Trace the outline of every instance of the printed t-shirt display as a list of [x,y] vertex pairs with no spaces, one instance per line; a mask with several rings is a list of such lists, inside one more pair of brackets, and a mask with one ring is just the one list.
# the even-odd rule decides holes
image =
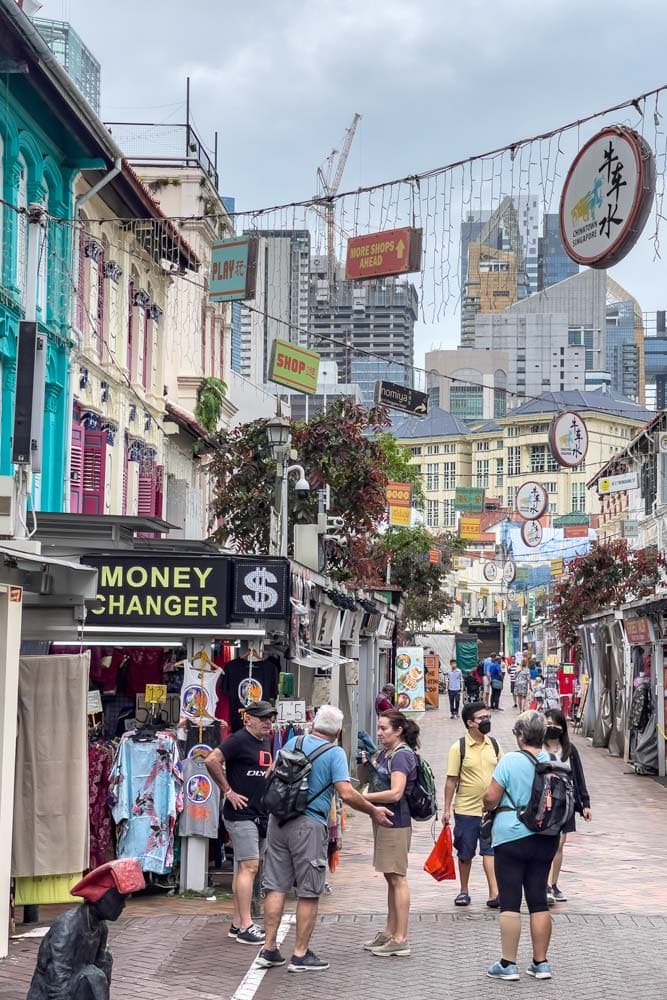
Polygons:
[[253,736],[246,728],[231,736],[218,747],[224,758],[227,781],[233,791],[247,797],[248,801],[246,808],[235,810],[229,801],[225,802],[223,813],[224,819],[230,821],[253,820],[262,815],[261,799],[265,786],[265,775],[272,764],[271,741],[268,737],[260,740]]
[[215,721],[217,700],[216,687],[219,675],[219,671],[205,668],[203,672],[197,667],[192,665],[189,661],[185,661],[183,679],[181,690],[181,701],[180,710],[181,716],[204,726],[209,726]]
[[222,689],[229,696],[231,731],[236,732],[243,728],[243,722],[240,712],[249,702],[272,701],[277,697],[279,666],[277,660],[270,658],[253,662],[251,675],[251,666],[248,658],[236,658],[225,665]]
[[[304,813],[313,819],[327,825],[336,781],[350,781],[348,764],[344,750],[339,746],[330,744],[331,749],[321,754],[312,764],[312,768],[309,778],[309,798],[312,798]],[[329,741],[308,734],[304,740],[302,748],[304,753],[308,755]],[[296,737],[285,742],[285,749],[293,749],[296,743]]]
[[183,811],[180,817],[178,831],[181,837],[197,836],[216,839],[218,834],[220,795],[220,791],[209,775],[203,760],[199,757],[185,758],[182,764],[183,786]]
[[112,814],[117,826],[117,854],[119,858],[138,858],[143,870],[163,874],[172,869],[174,850],[174,830],[177,814],[182,810],[182,796],[179,776],[177,771],[178,753],[176,741],[171,734],[162,731],[149,740],[134,740],[130,733],[121,738],[111,775]]
[[374,766],[379,776],[384,779],[383,787],[387,789],[391,787],[391,773],[395,771],[406,775],[406,785],[403,797],[398,802],[387,804],[392,811],[392,828],[399,828],[411,827],[412,821],[408,804],[405,796],[414,786],[417,773],[417,760],[414,752],[408,747],[401,747],[391,752],[382,749],[375,759]]

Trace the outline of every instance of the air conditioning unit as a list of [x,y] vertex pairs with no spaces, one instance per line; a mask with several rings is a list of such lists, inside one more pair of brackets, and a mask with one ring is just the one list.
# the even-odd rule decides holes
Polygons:
[[13,476],[0,476],[0,537],[14,537],[15,533],[15,486]]

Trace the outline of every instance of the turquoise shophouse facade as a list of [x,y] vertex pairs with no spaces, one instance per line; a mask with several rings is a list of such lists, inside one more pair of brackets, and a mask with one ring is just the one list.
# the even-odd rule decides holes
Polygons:
[[11,450],[16,382],[17,340],[20,320],[25,319],[29,229],[24,211],[31,202],[45,206],[49,219],[40,247],[37,286],[37,323],[47,342],[46,390],[43,423],[42,472],[33,485],[34,504],[43,511],[60,511],[68,484],[64,483],[71,399],[69,391],[70,363],[72,355],[73,248],[76,242],[70,221],[75,217],[74,182],[82,170],[95,179],[102,179],[118,161],[119,153],[103,126],[30,21],[12,0],[0,0],[0,271],[0,475],[12,474]]

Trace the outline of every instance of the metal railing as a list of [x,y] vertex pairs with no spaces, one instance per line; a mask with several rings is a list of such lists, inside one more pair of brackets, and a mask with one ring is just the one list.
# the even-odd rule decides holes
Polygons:
[[191,125],[185,123],[105,122],[116,143],[134,165],[153,166],[177,166],[200,167],[218,191],[219,185],[218,162],[218,132],[215,133],[214,148],[210,153]]

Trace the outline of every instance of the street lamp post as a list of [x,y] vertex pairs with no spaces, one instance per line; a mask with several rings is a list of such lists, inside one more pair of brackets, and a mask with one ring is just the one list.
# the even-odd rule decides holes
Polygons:
[[267,437],[272,455],[277,464],[276,471],[276,487],[274,499],[274,512],[279,528],[271,533],[270,555],[288,556],[288,480],[291,473],[296,472],[299,476],[295,489],[300,496],[310,492],[310,486],[306,478],[303,467],[298,464],[288,465],[291,441],[291,430],[289,421],[277,415],[267,425]]

